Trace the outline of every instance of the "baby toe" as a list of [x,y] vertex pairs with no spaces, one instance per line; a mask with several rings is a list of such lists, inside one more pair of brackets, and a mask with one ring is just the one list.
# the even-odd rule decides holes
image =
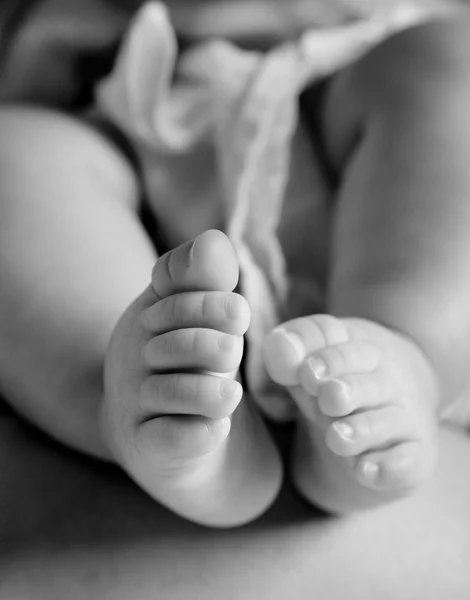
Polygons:
[[371,373],[378,367],[380,359],[380,353],[377,347],[365,341],[353,341],[323,348],[312,354],[303,362],[300,368],[300,383],[310,395],[318,395],[321,384],[329,380],[339,378],[349,374],[362,373]]
[[285,386],[296,386],[299,382],[299,368],[306,356],[305,349],[301,339],[297,335],[284,330],[280,328],[277,328],[268,334],[263,345],[264,362],[268,373],[275,383]]
[[246,300],[240,294],[214,291],[196,291],[172,295],[162,299],[146,309],[142,313],[142,322],[147,331],[156,334],[162,334],[176,329],[187,328],[207,328],[214,329],[235,335],[244,335],[249,327],[250,317],[250,309]]
[[367,411],[359,412],[332,423],[326,431],[326,443],[333,452],[341,456],[355,456],[367,451],[398,443],[415,439],[415,429],[413,419],[409,418],[406,410],[400,407],[393,406]]
[[152,338],[143,348],[143,357],[144,365],[149,369],[156,370],[161,372],[179,369],[201,369],[219,373],[227,373],[236,370],[239,366],[243,353],[243,337],[231,335],[208,329],[191,328],[172,331]]
[[301,341],[308,355],[321,349],[330,346],[347,342],[350,338],[348,330],[343,321],[332,316],[321,314],[302,317],[285,322],[278,329],[297,336]]
[[330,417],[337,417],[346,416],[357,410],[372,408],[390,403],[394,397],[391,381],[384,373],[376,372],[367,374],[347,375],[327,382],[319,387],[318,396],[318,405],[323,414]]
[[205,374],[187,373],[151,375],[144,380],[141,386],[139,398],[139,407],[142,421],[156,416],[185,414],[190,415],[198,415],[213,419],[221,419],[227,417],[233,413],[241,399],[243,394],[243,389],[240,383],[234,380]]
[[239,273],[237,256],[231,243],[225,234],[216,230],[210,230],[201,234],[193,241],[187,242],[169,251],[158,259],[152,273],[152,286],[159,299],[177,293],[196,290],[232,291],[237,285]]
[[356,476],[364,486],[383,491],[396,491],[401,492],[413,489],[429,476],[432,471],[435,460],[435,453],[431,448],[420,442],[409,442],[400,444],[385,450],[367,453],[360,457],[355,467]]
[[338,344],[346,341],[350,338],[348,332],[342,321],[330,315],[315,315],[289,320],[273,330],[267,337],[264,344],[264,354],[267,370],[273,380],[280,385],[293,386],[300,384],[299,370],[306,356],[330,344]]
[[208,454],[216,449],[225,439],[229,434],[231,423],[229,418],[214,420],[196,416],[179,415],[181,416],[167,416],[152,418],[141,424],[137,431],[136,443],[138,447],[139,454],[148,461],[154,471],[162,470],[167,471],[173,467],[181,468],[181,461],[188,461]]

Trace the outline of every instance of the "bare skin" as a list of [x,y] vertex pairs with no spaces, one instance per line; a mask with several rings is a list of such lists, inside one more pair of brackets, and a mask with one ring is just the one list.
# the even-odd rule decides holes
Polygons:
[[[241,338],[248,325],[246,307],[237,295],[240,313],[233,319],[222,312],[238,279],[238,267],[229,242],[222,234],[210,232],[158,259],[137,215],[139,185],[129,165],[116,149],[89,128],[55,113],[5,108],[0,115],[1,143],[0,285],[3,309],[0,313],[0,374],[4,393],[16,410],[50,435],[76,449],[120,464],[149,494],[185,517],[206,525],[233,526],[254,519],[271,504],[279,489],[281,470],[278,455],[261,421],[240,398],[240,386],[219,376],[236,369],[241,358]],[[468,268],[470,211],[465,190],[470,190],[468,163],[470,132],[462,116],[470,94],[468,23],[447,22],[417,29],[392,39],[336,81],[325,106],[325,134],[329,152],[342,177],[334,224],[327,315],[291,321],[271,335],[282,364],[267,360],[272,377],[290,388],[300,410],[297,442],[291,465],[296,485],[309,500],[330,510],[344,512],[379,505],[409,493],[430,473],[436,455],[436,409],[443,397],[450,401],[466,388],[470,351],[470,272]],[[212,310],[199,312],[202,292]],[[223,400],[221,391],[230,387],[233,395]],[[323,359],[327,370],[318,372]]]
[[243,336],[249,324],[249,306],[242,296],[230,293],[238,282],[238,266],[235,253],[228,239],[221,232],[209,231],[161,257],[153,270],[152,285],[127,309],[114,330],[105,363],[105,391],[102,413],[103,429],[116,460],[150,495],[183,516],[200,523],[226,527],[252,520],[267,509],[277,495],[281,482],[280,459],[261,419],[242,398],[243,388],[235,379],[219,376],[237,370],[243,354]]
[[427,24],[399,35],[382,45],[333,83],[325,108],[325,133],[333,161],[342,175],[335,215],[327,314],[290,321],[272,333],[266,342],[267,362],[272,378],[289,388],[301,412],[293,471],[299,489],[313,502],[338,513],[370,507],[405,496],[427,478],[433,467],[437,452],[438,410],[456,398],[468,387],[470,309],[467,302],[470,286],[468,258],[470,251],[470,180],[467,157],[470,151],[470,129],[462,116],[470,98],[469,20]]
[[[286,383],[289,374],[288,387],[300,410],[301,418],[298,425],[297,450],[292,467],[298,486],[315,503],[330,511],[343,512],[371,507],[399,498],[413,490],[432,473],[437,451],[436,382],[426,362],[415,346],[403,337],[373,323],[351,319],[341,320],[326,314],[289,321],[268,336],[266,344],[267,363],[272,377],[279,383]],[[293,344],[304,351],[297,354],[297,368],[287,371],[285,365],[292,364]],[[281,359],[288,353],[287,362]]]
[[242,337],[249,323],[249,309],[243,298],[231,292],[238,280],[238,265],[231,245],[221,232],[209,232],[157,260],[151,243],[136,216],[138,185],[128,164],[114,148],[89,127],[58,114],[19,108],[0,112],[1,139],[0,162],[2,194],[0,228],[0,266],[2,305],[5,309],[0,312],[0,375],[4,394],[15,409],[54,438],[78,450],[119,464],[153,496],[189,519],[213,526],[233,526],[254,519],[272,503],[281,483],[280,459],[260,420],[241,399],[240,383],[215,375],[237,370],[243,348]]

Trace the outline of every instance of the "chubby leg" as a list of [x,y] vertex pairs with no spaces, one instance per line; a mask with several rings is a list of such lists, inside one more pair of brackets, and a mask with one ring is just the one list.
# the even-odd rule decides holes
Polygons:
[[3,394],[19,413],[52,436],[75,449],[107,459],[111,458],[109,450],[103,442],[98,424],[99,407],[103,392],[102,375],[104,358],[111,334],[120,316],[133,299],[147,286],[155,259],[152,243],[145,235],[137,216],[138,186],[130,167],[114,147],[92,129],[72,119],[51,112],[17,108],[4,108],[0,113],[0,380]]
[[[127,163],[115,149],[90,128],[58,114],[13,108],[0,113],[0,275],[1,279],[0,342],[0,379],[2,392],[15,409],[43,431],[75,449],[122,464],[154,497],[157,484],[162,489],[163,472],[185,492],[186,506],[194,509],[193,518],[200,516],[201,506],[188,480],[167,474],[178,470],[177,465],[178,440],[197,452],[185,436],[183,417],[178,428],[166,427],[173,419],[151,419],[155,414],[185,412],[200,415],[198,432],[216,445],[228,433],[227,420],[211,424],[202,417],[227,417],[235,409],[239,384],[232,384],[232,396],[223,407],[214,406],[217,392],[228,389],[211,377],[147,378],[138,370],[145,358],[148,373],[209,367],[213,371],[234,369],[241,351],[241,338],[247,323],[246,310],[228,324],[223,317],[215,324],[209,309],[203,322],[192,323],[192,328],[209,327],[213,333],[189,335],[166,331],[172,316],[175,329],[187,328],[192,307],[199,305],[196,297],[179,304],[166,299],[184,287],[219,291],[219,298],[208,298],[203,306],[224,308],[239,272],[230,254],[231,265],[224,265],[228,241],[205,250],[204,239],[189,255],[190,245],[160,259],[153,272],[153,286],[149,286],[156,256],[137,216],[138,186]],[[201,468],[194,478],[201,490],[203,476],[210,485],[226,466],[230,475],[231,497],[222,494],[222,483],[218,486],[220,506],[207,505],[206,521],[222,525],[243,522],[259,514],[272,501],[280,484],[280,463],[259,421],[244,407],[238,410],[222,453],[212,454],[211,470]],[[241,501],[252,472],[242,470],[247,461],[257,474],[263,463],[266,479],[259,477],[258,496],[253,504]],[[150,451],[161,452],[154,437],[167,442],[168,460],[142,467]],[[188,364],[181,364],[178,343],[187,350],[190,340],[208,363],[196,363],[187,351]],[[225,328],[232,351],[215,356],[208,335],[216,342]],[[193,255],[195,266],[190,280],[178,262]],[[148,436],[125,436],[139,421]],[[175,492],[171,499],[176,510],[185,511]],[[142,442],[140,464],[131,445]],[[260,450],[253,449],[255,437],[265,441]],[[103,365],[108,354],[105,385],[103,381]],[[211,259],[213,251],[221,253],[216,262]],[[246,427],[246,437],[236,437]]]
[[[335,208],[328,309],[332,316],[317,316],[289,323],[271,335],[292,361],[284,382],[292,387],[303,417],[300,422],[296,456],[293,461],[294,480],[306,497],[328,509],[341,512],[378,505],[408,493],[429,474],[436,457],[437,409],[456,399],[468,385],[468,366],[470,359],[470,271],[468,257],[470,253],[470,178],[467,160],[470,152],[470,126],[462,118],[470,99],[470,23],[464,19],[460,22],[449,20],[417,27],[388,40],[333,84],[325,114],[325,135],[342,180]],[[276,357],[271,357],[271,376],[280,379]]]

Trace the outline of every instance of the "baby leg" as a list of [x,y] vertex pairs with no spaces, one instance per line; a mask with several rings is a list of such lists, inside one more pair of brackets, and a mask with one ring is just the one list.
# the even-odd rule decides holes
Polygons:
[[152,244],[143,231],[137,216],[138,186],[130,166],[120,153],[94,130],[77,121],[52,112],[17,108],[4,108],[0,113],[0,378],[2,391],[10,403],[31,422],[62,442],[78,450],[107,459],[111,458],[109,450],[103,442],[98,423],[99,408],[102,397],[103,363],[111,333],[124,310],[148,283],[155,256]]
[[[137,216],[138,185],[128,164],[116,150],[92,129],[58,114],[16,108],[3,110],[0,116],[0,229],[0,269],[1,287],[0,334],[0,378],[2,391],[16,410],[56,439],[83,452],[122,463],[130,437],[113,435],[109,432],[122,432],[121,421],[125,418],[131,429],[144,414],[136,396],[131,395],[120,401],[131,380],[136,381],[133,361],[145,338],[130,334],[129,330],[147,335],[157,325],[159,310],[144,329],[139,330],[144,311],[135,309],[156,302],[156,294],[149,285],[156,256]],[[280,478],[279,462],[261,424],[243,406],[234,420],[225,453],[219,452],[219,467],[230,465],[232,497],[223,496],[220,506],[211,505],[212,511],[205,520],[217,524],[232,524],[253,518],[268,506],[276,493]],[[251,505],[240,500],[246,496],[244,485],[251,478],[234,458],[235,440],[242,445],[246,464],[249,455],[257,473],[264,461],[261,450],[257,455],[250,440],[259,434],[266,442],[262,447],[268,454],[265,480],[260,479],[258,502]],[[206,281],[211,291],[227,285],[219,267]],[[217,391],[223,386],[206,379],[207,405],[215,403]],[[232,321],[233,333],[241,335],[246,324],[246,310],[242,307],[239,318]],[[180,493],[185,485],[187,507],[201,510],[187,483],[180,480]],[[189,385],[176,386],[170,383],[167,388],[176,395],[187,392],[185,399],[190,400]],[[174,346],[169,345],[160,352],[150,352],[147,356],[164,360]],[[168,262],[162,259],[154,270],[154,285],[161,279],[157,275]],[[236,397],[224,407],[209,407],[215,411],[234,410]],[[204,414],[200,403],[187,409],[189,414]],[[223,330],[226,322],[208,325],[208,321],[198,325]],[[194,399],[204,392],[204,385],[194,384]],[[225,286],[218,301],[223,305],[230,295]],[[215,361],[212,370],[228,370],[225,363]],[[106,387],[103,381],[103,366],[108,352]],[[246,437],[234,435],[246,425],[248,432]],[[109,339],[119,320],[119,324],[108,353]],[[177,470],[174,457],[165,472]],[[151,404],[153,390],[147,387],[146,400]],[[190,304],[179,315],[185,323]],[[172,413],[182,412],[182,406],[176,402]],[[124,467],[132,474],[137,461]],[[182,366],[175,363],[166,365],[166,371]],[[169,296],[183,281],[164,292]],[[158,465],[162,487],[164,466]],[[207,468],[205,474],[208,485],[213,482]],[[110,367],[116,364],[121,372],[115,375]],[[235,264],[230,277],[236,280],[237,268]],[[142,471],[134,478],[144,484]],[[217,299],[208,299],[207,307],[217,303]],[[146,477],[158,477],[146,470]],[[172,399],[169,392],[162,400]],[[201,512],[187,515],[197,518]],[[213,459],[213,472],[218,472]],[[181,502],[177,508],[184,513]]]
[[[470,271],[468,260],[470,253],[470,173],[468,166],[470,131],[467,120],[462,119],[470,98],[470,23],[464,19],[423,25],[396,36],[383,44],[333,84],[325,109],[325,137],[342,179],[335,210],[328,306],[329,316],[317,316],[288,323],[268,339],[268,366],[273,378],[291,387],[302,413],[293,465],[294,480],[305,496],[328,509],[340,512],[377,505],[404,496],[429,474],[436,456],[437,408],[459,396],[469,383],[470,339]],[[278,364],[282,352],[290,361],[283,376]]]

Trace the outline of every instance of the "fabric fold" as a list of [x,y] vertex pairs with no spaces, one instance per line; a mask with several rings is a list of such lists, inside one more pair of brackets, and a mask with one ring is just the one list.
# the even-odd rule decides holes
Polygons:
[[166,9],[160,2],[149,2],[137,12],[122,43],[113,72],[96,87],[96,102],[98,109],[117,124],[129,137],[141,162],[146,196],[170,244],[175,246],[211,227],[223,229],[232,241],[240,261],[242,291],[251,306],[252,320],[247,337],[246,373],[248,393],[268,417],[281,421],[293,418],[296,410],[287,393],[268,378],[263,361],[263,342],[267,332],[285,319],[321,310],[321,285],[314,269],[317,238],[326,239],[325,230],[328,226],[329,189],[322,175],[321,164],[308,142],[299,113],[299,96],[304,89],[351,63],[393,31],[405,28],[429,16],[429,12],[406,3],[394,4],[394,9],[376,14],[367,19],[339,27],[309,30],[296,41],[282,44],[267,52],[246,51],[224,40],[211,40],[199,44],[178,56],[176,38]]

